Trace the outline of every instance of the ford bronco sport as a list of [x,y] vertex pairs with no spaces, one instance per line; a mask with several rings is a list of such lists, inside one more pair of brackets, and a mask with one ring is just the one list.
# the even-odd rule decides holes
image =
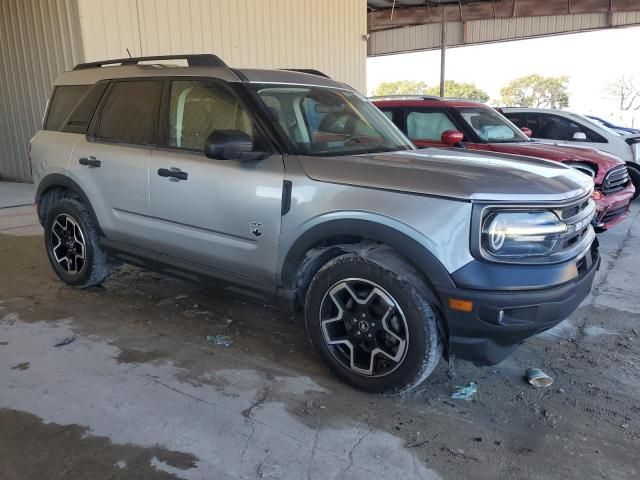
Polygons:
[[592,178],[558,163],[488,152],[415,147],[377,108],[350,87],[313,72],[229,68],[215,55],[187,55],[188,66],[143,63],[177,57],[146,57],[81,64],[57,79],[41,131],[30,142],[39,217],[45,229],[45,248],[54,271],[65,283],[81,289],[102,283],[119,262],[127,262],[191,280],[213,282],[233,292],[241,291],[262,299],[274,299],[304,314],[308,334],[319,355],[339,378],[368,392],[402,392],[419,385],[432,371],[443,354],[485,365],[500,362],[524,340],[561,322],[587,296],[600,260],[591,221],[594,211]]

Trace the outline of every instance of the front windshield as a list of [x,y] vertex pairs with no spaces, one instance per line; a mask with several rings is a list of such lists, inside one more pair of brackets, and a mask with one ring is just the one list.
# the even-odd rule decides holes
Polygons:
[[252,86],[272,119],[277,123],[296,149],[295,153],[316,156],[347,155],[406,150],[414,149],[413,145],[393,124],[387,117],[368,101],[354,92],[339,89],[313,86],[260,84]]
[[473,129],[483,142],[488,143],[506,143],[530,141],[528,137],[519,129],[503,116],[491,108],[485,107],[458,107],[457,110],[466,123]]

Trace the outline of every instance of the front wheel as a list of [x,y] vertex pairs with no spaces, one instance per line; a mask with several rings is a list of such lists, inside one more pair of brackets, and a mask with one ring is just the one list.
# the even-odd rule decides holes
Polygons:
[[[438,329],[436,313],[422,293],[426,287],[410,269],[406,271],[394,271],[355,253],[349,253],[331,260],[315,276],[308,290],[305,307],[307,332],[314,347],[333,373],[342,380],[359,389],[374,393],[401,393],[415,388],[429,376],[442,356],[443,346]],[[394,270],[402,270],[401,262],[394,262]]]

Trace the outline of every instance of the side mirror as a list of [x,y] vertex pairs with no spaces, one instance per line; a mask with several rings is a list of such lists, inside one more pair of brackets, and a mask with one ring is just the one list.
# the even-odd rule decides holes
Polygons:
[[238,160],[242,161],[255,160],[259,160],[265,157],[265,152],[253,152],[253,143],[250,136],[238,130],[216,130],[209,135],[205,141],[204,152],[205,156],[212,159],[221,160]]
[[526,127],[522,127],[521,130],[528,138],[532,137],[532,130]]
[[583,132],[578,131],[573,134],[573,140],[580,141],[586,141],[587,139],[586,134]]
[[455,146],[463,141],[464,135],[460,132],[456,130],[447,130],[442,133],[441,138],[441,142],[449,146]]

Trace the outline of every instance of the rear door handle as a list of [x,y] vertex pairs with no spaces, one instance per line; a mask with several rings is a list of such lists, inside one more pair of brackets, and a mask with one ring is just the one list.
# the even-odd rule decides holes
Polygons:
[[169,178],[170,181],[176,182],[182,180],[188,180],[188,173],[182,171],[178,168],[172,167],[168,169],[164,168],[160,168],[157,172],[159,176]]
[[93,155],[88,157],[84,157],[79,159],[79,164],[82,165],[97,168],[101,166],[101,161],[96,159]]

